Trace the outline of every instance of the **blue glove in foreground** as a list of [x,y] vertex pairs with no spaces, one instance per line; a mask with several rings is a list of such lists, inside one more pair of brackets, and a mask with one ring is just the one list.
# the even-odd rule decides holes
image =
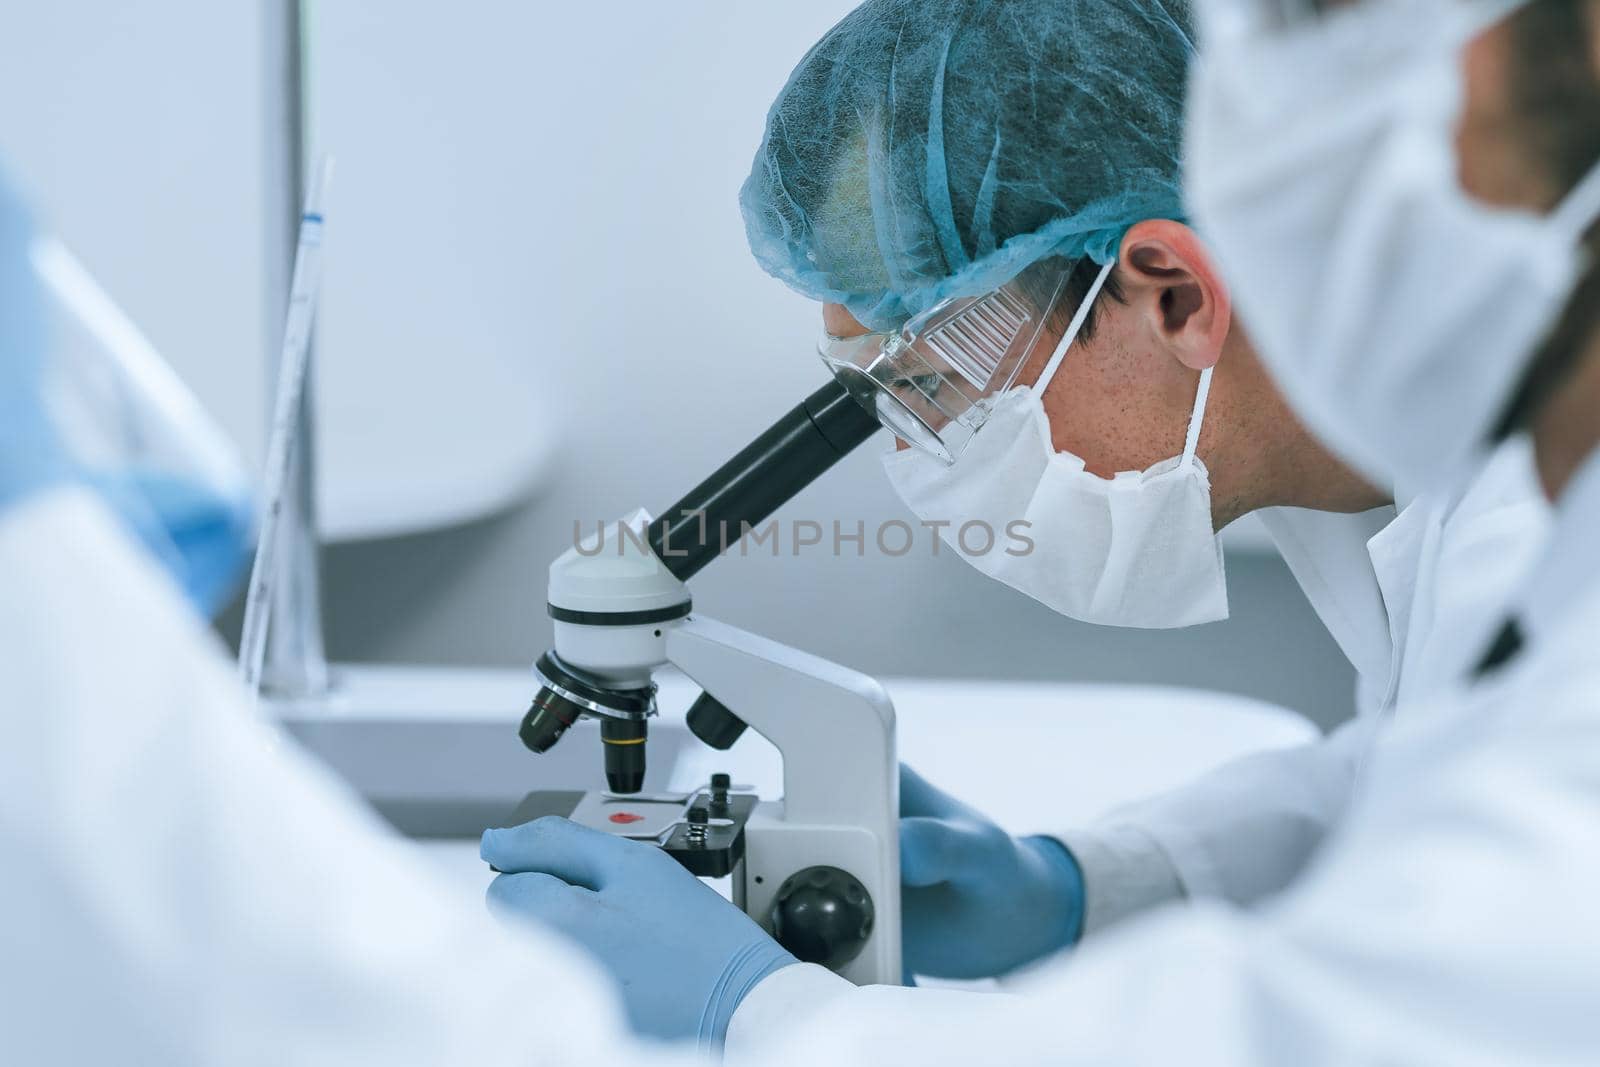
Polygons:
[[927,783],[909,767],[900,766],[900,836],[904,957],[907,973],[938,977],[969,979],[1002,975],[1074,943],[1081,934],[1085,897],[1082,873],[1068,849],[1049,837],[1014,838],[975,811]]
[[481,842],[481,857],[502,873],[486,892],[490,909],[497,915],[537,920],[576,939],[604,964],[620,982],[629,1017],[638,1033],[662,1039],[696,1039],[703,1048],[720,1048],[735,1009],[752,988],[773,972],[797,961],[754,922],[659,849],[582,827],[563,818],[545,817],[512,829],[486,831]]
[[151,555],[159,560],[182,589],[192,605],[208,617],[224,606],[235,588],[252,549],[252,512],[248,498],[229,498],[215,490],[154,470],[127,469],[115,472],[85,472],[81,479],[108,503]]
[[158,469],[143,470],[125,464],[107,469],[86,470],[58,434],[46,399],[47,359],[55,353],[46,315],[46,299],[31,254],[36,232],[27,207],[0,172],[0,509],[68,481],[89,488],[114,510],[148,550],[165,565],[196,606],[209,615],[228,597],[250,548],[251,506],[247,497],[230,498],[204,485],[192,484]]

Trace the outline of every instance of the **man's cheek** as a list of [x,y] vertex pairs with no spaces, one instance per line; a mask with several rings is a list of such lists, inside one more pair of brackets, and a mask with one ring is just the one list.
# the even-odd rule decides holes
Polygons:
[[1513,107],[1512,78],[1513,70],[1512,35],[1504,21],[1485,29],[1465,46],[1461,59],[1464,92],[1455,141],[1459,180],[1463,189],[1475,198],[1492,205],[1546,210],[1553,205],[1554,193],[1537,163],[1528,122]]
[[1507,59],[1503,30],[1493,26],[1470,41],[1462,53],[1463,101],[1455,138],[1459,180],[1463,188],[1475,197],[1494,203],[1505,203],[1510,192],[1502,170],[1510,148],[1506,141],[1507,98]]

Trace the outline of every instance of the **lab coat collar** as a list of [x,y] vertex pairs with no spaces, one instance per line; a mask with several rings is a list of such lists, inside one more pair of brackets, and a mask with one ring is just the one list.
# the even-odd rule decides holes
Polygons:
[[1417,498],[1405,505],[1396,518],[1371,538],[1366,546],[1386,614],[1390,657],[1381,674],[1382,686],[1369,701],[1369,705],[1385,709],[1392,707],[1397,696],[1414,616],[1416,595],[1423,568],[1429,565],[1437,554],[1442,524],[1443,508],[1425,498]]
[[1257,513],[1316,613],[1359,675],[1359,704],[1364,710],[1377,707],[1390,686],[1394,653],[1390,616],[1369,549],[1369,542],[1394,520],[1397,512],[1390,505],[1355,514],[1340,514],[1286,507],[1264,509]]
[[1541,558],[1517,600],[1519,619],[1531,642],[1540,642],[1562,626],[1575,605],[1593,590],[1600,567],[1600,448],[1587,458],[1556,503],[1552,535]]
[[1469,670],[1523,587],[1547,543],[1551,512],[1539,490],[1528,443],[1518,440],[1500,448],[1469,479],[1410,499],[1397,517],[1392,507],[1351,515],[1335,515],[1297,509],[1270,509],[1259,514],[1317,613],[1359,673],[1358,708],[1364,712],[1382,710],[1410,692],[1421,692]]

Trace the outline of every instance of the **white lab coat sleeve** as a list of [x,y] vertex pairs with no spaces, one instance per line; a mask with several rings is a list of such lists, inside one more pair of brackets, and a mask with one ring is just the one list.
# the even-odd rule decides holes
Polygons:
[[1421,1065],[1588,1064],[1600,1046],[1600,928],[1593,916],[1600,876],[1600,670],[1590,661],[1560,684],[1543,685],[1526,674],[1486,699],[1419,725],[1398,723],[1373,760],[1347,818],[1296,886],[1259,909],[1240,911],[1218,901],[1166,909],[1126,924],[1047,967],[1018,995],[940,993],[887,987],[857,992],[780,971],[794,997],[780,1004],[785,986],[756,990],[733,1021],[738,1065],[909,1063],[922,1067],[963,1063],[1138,1065]]
[[505,928],[438,876],[338,781],[248,707],[218,644],[91,496],[65,489],[30,501],[0,518],[0,640],[6,703],[0,718],[0,840],[6,844],[0,887],[0,1040],[8,1063],[228,1064],[249,1065],[644,1063],[659,1053],[631,1047],[615,993],[595,966],[572,945],[532,926]]
[[1055,836],[1069,849],[1083,874],[1085,896],[1082,938],[1094,937],[1127,917],[1187,896],[1184,884],[1172,856],[1135,820],[1114,819]]
[[1057,835],[1072,851],[1084,873],[1086,893],[1085,936],[1095,935],[1127,916],[1182,897],[1217,898],[1236,904],[1250,904],[1284,888],[1293,880],[1346,808],[1361,760],[1371,744],[1377,716],[1364,716],[1345,724],[1329,736],[1304,745],[1250,755],[1228,763],[1185,786],[1117,810],[1093,824]]

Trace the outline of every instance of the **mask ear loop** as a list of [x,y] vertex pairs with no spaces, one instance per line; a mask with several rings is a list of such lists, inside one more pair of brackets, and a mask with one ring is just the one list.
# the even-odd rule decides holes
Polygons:
[[1570,235],[1575,242],[1581,241],[1585,232],[1600,214],[1600,160],[1597,160],[1557,206],[1551,220],[1561,233]]
[[1114,266],[1114,259],[1102,267],[1079,306],[1042,372],[1032,387],[1035,394],[1041,397],[1063,361],[1067,351],[1076,339],[1086,319]]
[[1182,463],[1186,465],[1193,462],[1202,425],[1213,374],[1214,367],[1208,367],[1201,372],[1195,400],[1190,417],[1182,459]]

